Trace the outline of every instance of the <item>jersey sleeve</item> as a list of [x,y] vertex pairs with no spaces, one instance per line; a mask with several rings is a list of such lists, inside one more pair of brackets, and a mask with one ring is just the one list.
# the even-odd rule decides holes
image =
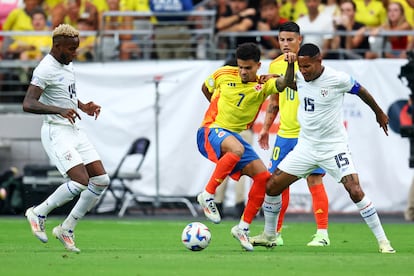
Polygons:
[[45,89],[48,83],[48,79],[46,72],[44,72],[43,67],[38,66],[34,71],[33,74],[30,84],[38,87],[42,89],[43,90]]
[[213,93],[217,86],[217,79],[219,75],[217,73],[221,70],[219,69],[205,79],[204,83],[210,93]]
[[344,72],[340,72],[338,76],[339,83],[339,87],[342,87],[343,89],[343,93],[359,94],[358,93],[359,91],[361,86],[353,77],[348,74]]
[[265,86],[266,96],[270,96],[268,95],[279,93],[279,92],[276,88],[276,78],[270,78],[265,84]]

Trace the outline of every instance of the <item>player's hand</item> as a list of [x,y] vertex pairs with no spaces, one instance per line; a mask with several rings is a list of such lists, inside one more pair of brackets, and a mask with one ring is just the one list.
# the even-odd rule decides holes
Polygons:
[[95,120],[97,119],[99,115],[101,110],[101,106],[98,105],[93,102],[88,102],[82,106],[82,111],[89,115],[90,116],[95,116]]
[[275,74],[267,74],[263,75],[260,75],[258,83],[260,84],[264,84],[266,82],[270,79],[272,78],[276,78],[280,76],[281,75]]
[[376,116],[377,122],[378,122],[380,127],[381,127],[387,136],[388,136],[388,127],[389,119],[387,115],[383,112],[382,112]]
[[287,52],[289,53],[285,53],[284,56],[284,60],[288,62],[290,64],[294,63],[296,60],[296,54],[292,52]]
[[269,138],[269,132],[263,130],[259,133],[258,137],[258,141],[259,145],[262,149],[267,150],[269,149],[269,142],[268,144]]
[[59,114],[63,117],[68,119],[71,123],[72,124],[74,124],[76,118],[81,119],[80,115],[73,109],[63,109],[63,111]]

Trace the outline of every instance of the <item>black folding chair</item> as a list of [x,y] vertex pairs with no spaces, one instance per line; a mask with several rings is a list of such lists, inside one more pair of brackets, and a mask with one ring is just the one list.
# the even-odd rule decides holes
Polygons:
[[[134,141],[127,152],[122,158],[114,172],[110,178],[111,178],[110,184],[106,191],[102,195],[98,203],[95,208],[95,212],[97,212],[99,207],[103,202],[109,192],[115,200],[115,206],[113,210],[115,213],[119,211],[126,198],[128,194],[133,195],[134,193],[127,185],[128,182],[141,179],[140,169],[144,161],[150,144],[150,140],[144,137],[140,137]],[[146,213],[145,209],[142,210]]]

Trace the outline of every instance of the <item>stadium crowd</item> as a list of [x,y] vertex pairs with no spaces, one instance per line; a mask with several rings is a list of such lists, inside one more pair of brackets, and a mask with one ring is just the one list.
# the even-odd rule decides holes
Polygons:
[[[304,43],[315,43],[322,51],[324,58],[341,59],[368,58],[406,58],[406,52],[414,48],[414,36],[406,34],[414,27],[414,0],[262,0],[258,1],[246,0],[173,0],[169,1],[151,0],[0,0],[0,30],[10,32],[50,31],[61,23],[70,24],[84,33],[79,49],[78,61],[98,60],[97,44],[102,43],[105,50],[104,54],[115,60],[148,59],[202,59],[206,58],[219,59],[226,58],[241,42],[252,41],[258,43],[263,51],[264,58],[272,59],[280,54],[277,35],[280,24],[287,21],[294,21],[299,24],[304,35]],[[1,59],[40,60],[50,47],[50,43],[42,36],[34,35],[4,35],[0,37]],[[171,16],[173,12],[215,11],[215,22],[210,27],[215,37],[213,47],[223,54],[207,55],[204,49],[205,45],[202,37],[188,30],[207,27],[201,16]],[[146,36],[135,33],[125,33],[126,30],[150,30],[158,30]],[[109,39],[107,35],[98,40],[98,34],[104,31],[113,31],[118,34]],[[137,12],[140,16],[132,16],[128,13],[105,16],[108,12]],[[169,16],[158,16],[164,12],[169,12]],[[151,48],[146,56],[144,49]]]

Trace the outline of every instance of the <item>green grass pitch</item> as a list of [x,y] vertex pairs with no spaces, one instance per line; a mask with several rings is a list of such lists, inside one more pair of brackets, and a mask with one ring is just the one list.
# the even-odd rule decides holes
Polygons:
[[[348,223],[330,222],[329,231],[332,246],[321,248],[311,248],[306,246],[315,230],[314,222],[287,222],[283,234],[285,246],[269,249],[258,247],[252,252],[243,251],[238,242],[230,235],[230,229],[238,221],[226,220],[216,226],[202,218],[195,219],[206,224],[212,233],[212,240],[208,248],[199,252],[191,252],[181,244],[181,233],[186,224],[193,218],[176,220],[166,219],[151,220],[151,217],[128,219],[86,218],[80,222],[76,230],[76,245],[83,251],[79,254],[65,251],[62,245],[51,234],[52,228],[62,221],[51,217],[46,224],[49,243],[43,244],[34,238],[24,217],[2,217],[0,221],[0,275],[81,275],[85,276],[104,275],[133,275],[137,276],[158,275],[207,275],[211,276],[232,275],[236,276],[283,275],[414,275],[414,224],[402,223],[384,223],[384,228],[398,253],[394,254],[380,254],[375,239],[365,223]],[[259,219],[252,224],[251,234],[257,234],[262,230],[263,220]]]

